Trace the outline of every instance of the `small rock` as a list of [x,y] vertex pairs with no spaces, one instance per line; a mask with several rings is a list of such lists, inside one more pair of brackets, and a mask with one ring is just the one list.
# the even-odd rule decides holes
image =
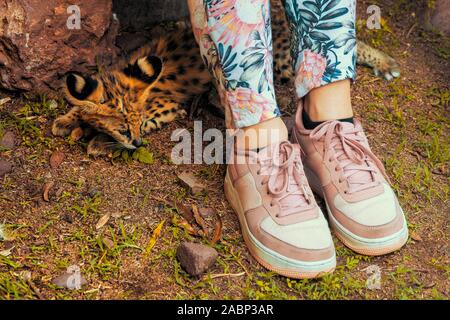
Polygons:
[[49,162],[52,169],[56,169],[63,161],[65,157],[64,153],[63,153],[60,151],[54,151],[50,158]]
[[192,172],[185,171],[178,175],[178,177],[190,190],[192,194],[195,194],[203,191],[207,188],[202,184],[197,177],[194,176]]
[[16,144],[16,137],[14,133],[10,131],[7,131],[3,136],[0,142],[0,146],[7,149],[13,149]]
[[58,104],[57,101],[56,101],[53,99],[49,101],[49,108],[54,110],[58,108]]
[[68,213],[66,213],[60,218],[64,221],[68,223],[72,224],[74,220],[72,215]]
[[160,213],[164,213],[165,209],[164,204],[160,203],[159,204],[155,206],[155,212],[159,214]]
[[55,198],[59,199],[64,191],[64,189],[65,188],[61,187],[55,192]]
[[199,214],[204,218],[210,217],[215,215],[215,213],[214,209],[210,208],[200,207],[198,210]]
[[183,268],[190,274],[194,276],[198,276],[208,270],[215,262],[218,256],[218,252],[214,248],[201,244],[187,242],[183,242],[177,249],[177,257]]
[[2,177],[6,174],[12,171],[12,164],[9,162],[4,160],[0,160],[0,177]]
[[87,193],[87,195],[91,198],[93,198],[97,196],[97,195],[99,196],[101,195],[101,191],[99,189],[95,188],[90,188]]

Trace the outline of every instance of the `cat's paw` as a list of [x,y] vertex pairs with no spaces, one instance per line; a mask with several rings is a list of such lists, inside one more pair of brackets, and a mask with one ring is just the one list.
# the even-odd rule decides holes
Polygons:
[[373,72],[376,76],[384,78],[384,79],[389,81],[395,78],[400,77],[401,72],[400,71],[400,67],[396,61],[392,58],[387,55],[386,54],[384,58],[380,63],[380,64],[373,68]]
[[71,121],[69,123],[65,117],[66,116],[61,116],[54,120],[53,124],[52,125],[51,131],[54,136],[58,136],[62,137],[70,135],[70,134],[74,128],[75,129],[78,125],[78,123],[75,123]]

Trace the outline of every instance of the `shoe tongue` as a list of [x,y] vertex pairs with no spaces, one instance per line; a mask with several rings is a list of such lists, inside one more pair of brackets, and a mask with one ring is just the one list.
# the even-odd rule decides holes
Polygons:
[[342,127],[344,131],[344,132],[348,132],[353,131],[355,130],[355,126],[357,126],[353,123],[345,121],[339,121],[339,122]]
[[[293,194],[284,195],[281,197],[280,204],[282,205],[282,209],[280,215],[284,216],[302,211],[302,207],[309,206],[304,194],[300,194],[301,186],[299,186],[293,176],[288,176],[285,171],[283,172],[278,172],[276,183],[276,188],[281,189],[285,180],[285,179],[289,179],[289,184],[286,193],[293,192]],[[259,151],[258,156],[265,159],[272,159],[272,165],[275,166],[278,162],[278,164],[286,161],[287,156],[285,152],[281,152],[281,148],[277,145],[273,146],[269,146]]]
[[[351,175],[347,180],[350,186],[355,185],[359,185],[372,182],[373,180],[372,174],[368,171],[364,170],[352,169],[343,169]],[[354,132],[356,125],[352,123],[346,122],[340,122],[342,126],[344,133],[347,133],[350,139],[351,138],[356,136],[360,136],[360,134]],[[340,156],[338,160],[344,160],[349,158],[345,153]],[[360,164],[363,167],[369,167],[367,160]],[[364,144],[366,142],[360,142]],[[367,147],[369,146],[364,145]]]

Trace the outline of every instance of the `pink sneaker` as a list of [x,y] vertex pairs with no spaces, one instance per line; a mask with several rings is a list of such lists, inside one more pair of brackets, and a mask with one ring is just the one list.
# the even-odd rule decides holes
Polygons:
[[253,257],[263,266],[284,276],[295,278],[309,278],[318,277],[334,270],[336,263],[334,247],[327,221],[316,202],[303,171],[299,146],[286,141],[269,146],[258,152],[239,150],[235,152],[234,157],[228,166],[225,182],[225,192],[226,196],[239,218],[244,239]]
[[367,255],[380,255],[389,253],[399,249],[405,244],[408,238],[408,230],[404,214],[393,191],[390,186],[382,163],[371,151],[361,125],[357,120],[354,124],[348,122],[328,121],[311,130],[305,129],[302,122],[302,108],[298,107],[292,137],[294,143],[299,143],[304,153],[303,161],[305,168],[305,173],[312,189],[325,199],[329,216],[329,221],[336,235],[346,246],[359,253]]

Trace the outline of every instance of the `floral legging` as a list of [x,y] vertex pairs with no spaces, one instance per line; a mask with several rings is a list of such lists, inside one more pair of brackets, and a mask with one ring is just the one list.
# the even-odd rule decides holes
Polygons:
[[[273,77],[272,35],[270,13],[270,0],[188,0],[192,27],[203,58],[213,76],[229,122],[227,126],[234,128],[240,128],[253,125],[280,115],[275,96]],[[292,34],[291,47],[292,63],[296,73],[295,86],[297,97],[302,98],[312,89],[339,80],[355,78],[356,49],[355,26],[355,0],[284,0],[283,3]]]

